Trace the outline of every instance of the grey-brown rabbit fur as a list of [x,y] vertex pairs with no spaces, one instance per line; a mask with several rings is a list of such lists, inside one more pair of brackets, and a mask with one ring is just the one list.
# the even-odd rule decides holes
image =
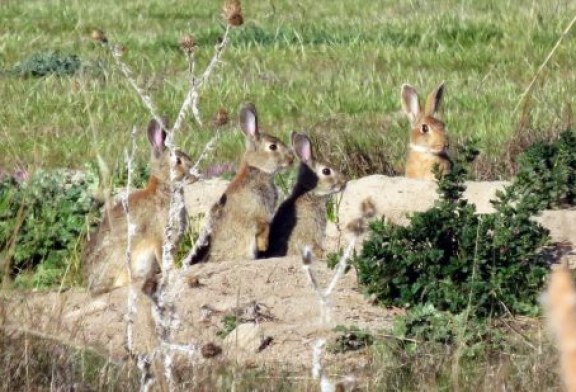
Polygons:
[[[146,188],[134,191],[128,197],[128,204],[133,234],[131,240],[131,262],[132,278],[138,280],[159,272],[162,261],[162,247],[164,243],[164,232],[167,224],[171,198],[170,163],[170,152],[164,145],[166,134],[163,126],[153,119],[148,126],[148,138],[152,147],[150,176]],[[104,206],[104,218],[95,234],[91,237],[85,253],[84,273],[88,283],[88,287],[92,294],[99,294],[127,284],[129,280],[126,264],[126,252],[128,235],[126,216],[122,202]],[[193,164],[189,156],[178,150],[176,152],[175,181],[191,180],[190,172]],[[184,208],[180,216],[175,243],[177,244],[187,224],[186,212]],[[178,192],[183,192],[181,186]]]
[[277,138],[260,132],[256,110],[253,104],[246,104],[240,111],[241,128],[245,136],[246,149],[238,171],[219,200],[211,207],[209,221],[211,225],[208,244],[201,249],[191,259],[192,264],[203,261],[215,261],[256,258],[257,254],[267,249],[269,225],[277,204],[278,194],[273,178],[278,171],[291,165],[294,158],[292,151]]
[[290,255],[300,255],[304,246],[310,246],[315,257],[323,257],[327,215],[326,203],[330,195],[342,191],[347,183],[345,176],[333,168],[318,162],[314,158],[310,139],[304,134],[292,132],[292,146],[300,161],[297,181],[290,195],[280,206],[275,214],[270,227],[268,250],[259,256],[264,257],[276,257]]

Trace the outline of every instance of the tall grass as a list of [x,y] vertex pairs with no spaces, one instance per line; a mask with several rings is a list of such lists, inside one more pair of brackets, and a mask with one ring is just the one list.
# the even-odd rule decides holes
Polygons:
[[[571,31],[553,56],[532,90],[526,112],[515,109],[536,71],[576,11],[576,4],[570,1],[550,0],[531,2],[516,0],[479,2],[444,0],[435,3],[362,0],[353,4],[306,0],[298,2],[280,1],[245,4],[246,27],[232,33],[231,46],[218,77],[206,85],[200,109],[208,119],[222,107],[234,114],[242,101],[252,100],[260,107],[263,126],[286,136],[294,129],[308,130],[321,144],[320,154],[353,175],[402,172],[408,136],[408,124],[400,112],[399,87],[407,81],[426,91],[443,79],[448,83],[443,115],[453,140],[477,136],[485,159],[479,175],[492,178],[509,175],[502,164],[507,159],[506,142],[515,136],[522,118],[521,133],[539,134],[562,126],[562,107],[575,104],[576,76],[571,59],[576,44]],[[99,1],[46,2],[35,0],[24,2],[5,2],[0,5],[1,46],[0,67],[4,69],[1,79],[0,168],[23,164],[34,166],[79,166],[100,151],[108,162],[118,159],[132,125],[144,125],[149,115],[110,61],[88,38],[94,27],[105,29],[113,40],[127,45],[126,62],[137,71],[137,79],[155,96],[161,112],[175,118],[175,103],[187,92],[186,61],[177,44],[182,33],[193,33],[199,43],[198,64],[205,64],[222,29],[218,25],[220,2],[172,0],[168,2],[138,0],[130,3]],[[79,55],[85,68],[72,77],[22,78],[8,72],[18,63],[37,53],[52,50]],[[243,147],[233,118],[211,160],[215,162],[236,162]],[[177,143],[196,155],[215,130],[209,121],[200,129],[192,122],[186,123]]]

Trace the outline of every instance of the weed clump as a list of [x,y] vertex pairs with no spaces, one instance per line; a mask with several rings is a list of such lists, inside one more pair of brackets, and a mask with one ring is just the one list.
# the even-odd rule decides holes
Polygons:
[[462,153],[450,173],[438,179],[440,198],[430,210],[413,214],[407,227],[397,226],[382,219],[372,223],[369,237],[365,242],[362,252],[353,259],[361,283],[378,302],[386,306],[411,307],[418,305],[432,305],[435,309],[456,314],[467,311],[471,317],[482,319],[510,312],[520,314],[534,314],[538,312],[537,298],[541,290],[548,267],[548,260],[542,248],[549,240],[548,230],[530,219],[538,210],[537,205],[513,192],[512,187],[498,194],[494,203],[495,213],[477,215],[475,206],[462,197],[465,187],[464,182],[467,172],[465,165],[476,157],[474,150]]
[[78,72],[82,67],[82,63],[79,57],[74,54],[64,54],[57,51],[50,51],[46,52],[40,52],[32,54],[30,57],[16,64],[12,70],[12,73],[18,76],[25,77],[42,77],[50,75],[63,76],[71,76]]
[[511,189],[515,192],[520,194],[523,198],[528,199],[539,209],[549,209],[576,206],[576,132],[569,129],[561,133],[558,139],[551,143],[538,142],[529,147],[519,158],[518,163],[519,171]]
[[[5,250],[4,265],[0,274],[4,273],[5,277],[14,277],[17,285],[44,287],[61,283],[66,276],[68,284],[77,283],[80,278],[78,258],[82,244],[88,229],[94,222],[94,201],[90,194],[89,189],[96,180],[91,174],[65,170],[57,171],[38,170],[26,181],[20,184],[11,178],[0,179],[0,248]],[[23,275],[22,271],[32,271]]]

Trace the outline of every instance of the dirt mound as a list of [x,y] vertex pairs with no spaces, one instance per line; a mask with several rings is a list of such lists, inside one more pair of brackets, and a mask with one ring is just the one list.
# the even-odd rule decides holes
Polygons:
[[[296,368],[311,364],[312,346],[317,338],[331,338],[337,334],[332,329],[337,325],[356,326],[374,331],[389,327],[392,315],[386,309],[371,305],[358,290],[354,273],[350,272],[341,279],[332,295],[327,319],[322,320],[323,311],[319,299],[302,267],[301,259],[294,257],[255,261],[233,261],[215,264],[203,264],[176,272],[176,310],[179,320],[173,336],[173,343],[199,351],[208,343],[214,343],[224,350],[216,359],[230,359],[241,362],[281,364]],[[72,290],[61,293],[14,293],[7,299],[6,328],[14,330],[32,330],[73,344],[90,346],[119,360],[126,357],[125,343],[128,288],[123,288],[95,298],[82,290]],[[134,325],[134,342],[137,353],[150,352],[156,345],[153,323],[149,310],[149,299],[139,294],[137,315]],[[334,274],[321,261],[312,265],[320,287],[325,288]],[[223,340],[224,319],[234,314],[240,325]],[[334,364],[339,366],[343,365],[343,357],[338,357]],[[336,358],[328,355],[327,366]],[[203,360],[200,354],[194,360]]]
[[[332,338],[337,334],[332,330],[336,325],[355,326],[376,331],[389,327],[392,317],[391,311],[371,304],[359,291],[353,270],[344,276],[331,297],[330,320],[323,319],[319,299],[303,269],[301,261],[297,256],[257,261],[238,260],[193,266],[187,271],[177,270],[174,285],[176,313],[179,319],[172,338],[174,343],[188,348],[195,360],[206,360],[200,353],[203,347],[214,354],[219,350],[208,350],[206,344],[212,343],[222,348],[222,353],[210,360],[229,359],[260,364],[281,363],[294,369],[311,366],[312,345],[317,338]],[[5,327],[17,331],[27,330],[61,339],[75,345],[88,345],[117,359],[125,358],[126,314],[128,288],[123,288],[95,298],[83,290],[71,290],[61,293],[11,293],[5,300]],[[428,209],[437,197],[435,184],[429,181],[411,180],[399,177],[369,176],[349,183],[339,206],[339,225],[329,225],[327,249],[334,250],[347,245],[347,235],[339,229],[358,216],[360,203],[367,197],[371,197],[380,213],[396,223],[406,224],[406,213]],[[190,215],[200,227],[201,217],[220,196],[227,184],[224,180],[210,180],[194,184],[186,189],[186,202]],[[148,352],[157,345],[149,299],[139,293],[137,315],[134,325],[134,343],[137,352]],[[539,218],[551,231],[554,239],[576,242],[576,210],[564,211],[547,211]],[[483,212],[491,211],[490,200],[505,182],[469,183],[466,195]],[[326,354],[326,366],[348,366],[350,370],[362,364],[361,356],[338,356]],[[313,264],[320,287],[326,287],[333,274],[321,260]],[[234,316],[240,325],[223,339],[226,316]]]

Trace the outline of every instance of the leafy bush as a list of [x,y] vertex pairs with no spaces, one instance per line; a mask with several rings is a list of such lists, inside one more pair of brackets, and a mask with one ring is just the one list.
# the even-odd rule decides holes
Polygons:
[[44,52],[35,53],[28,58],[16,64],[11,71],[18,76],[29,77],[41,77],[53,74],[60,76],[66,76],[73,75],[80,70],[82,64],[80,59],[77,55],[69,54],[63,54],[57,51],[50,51]]
[[[0,182],[0,247],[7,255],[9,245],[13,243],[11,257],[5,257],[11,263],[3,269],[16,278],[17,285],[29,283],[35,286],[46,286],[60,283],[66,274],[70,284],[79,278],[78,258],[83,238],[93,221],[93,201],[89,194],[89,187],[96,181],[94,176],[80,172],[66,171],[49,171],[37,170],[29,180],[20,185],[11,179],[5,179]],[[31,282],[26,282],[27,276],[23,271],[34,272],[27,275]]]
[[[469,308],[471,316],[482,318],[501,314],[508,309],[513,313],[532,314],[537,313],[536,301],[548,269],[547,259],[541,250],[549,238],[547,230],[530,219],[538,210],[534,204],[525,200],[509,189],[499,193],[494,203],[496,211],[490,214],[476,214],[475,206],[462,198],[466,170],[463,161],[455,161],[452,172],[439,180],[438,190],[441,197],[429,211],[413,213],[407,227],[398,226],[379,219],[371,224],[369,238],[364,242],[363,251],[351,260],[358,271],[359,282],[383,305],[407,307],[430,304],[440,311],[447,311],[457,314]],[[470,162],[475,154],[462,154]]]
[[512,187],[513,191],[523,196],[533,195],[533,201],[538,208],[556,208],[576,205],[576,131],[567,130],[560,134],[557,140],[551,143],[540,142],[532,145],[519,157],[518,164],[519,170],[515,181]]

